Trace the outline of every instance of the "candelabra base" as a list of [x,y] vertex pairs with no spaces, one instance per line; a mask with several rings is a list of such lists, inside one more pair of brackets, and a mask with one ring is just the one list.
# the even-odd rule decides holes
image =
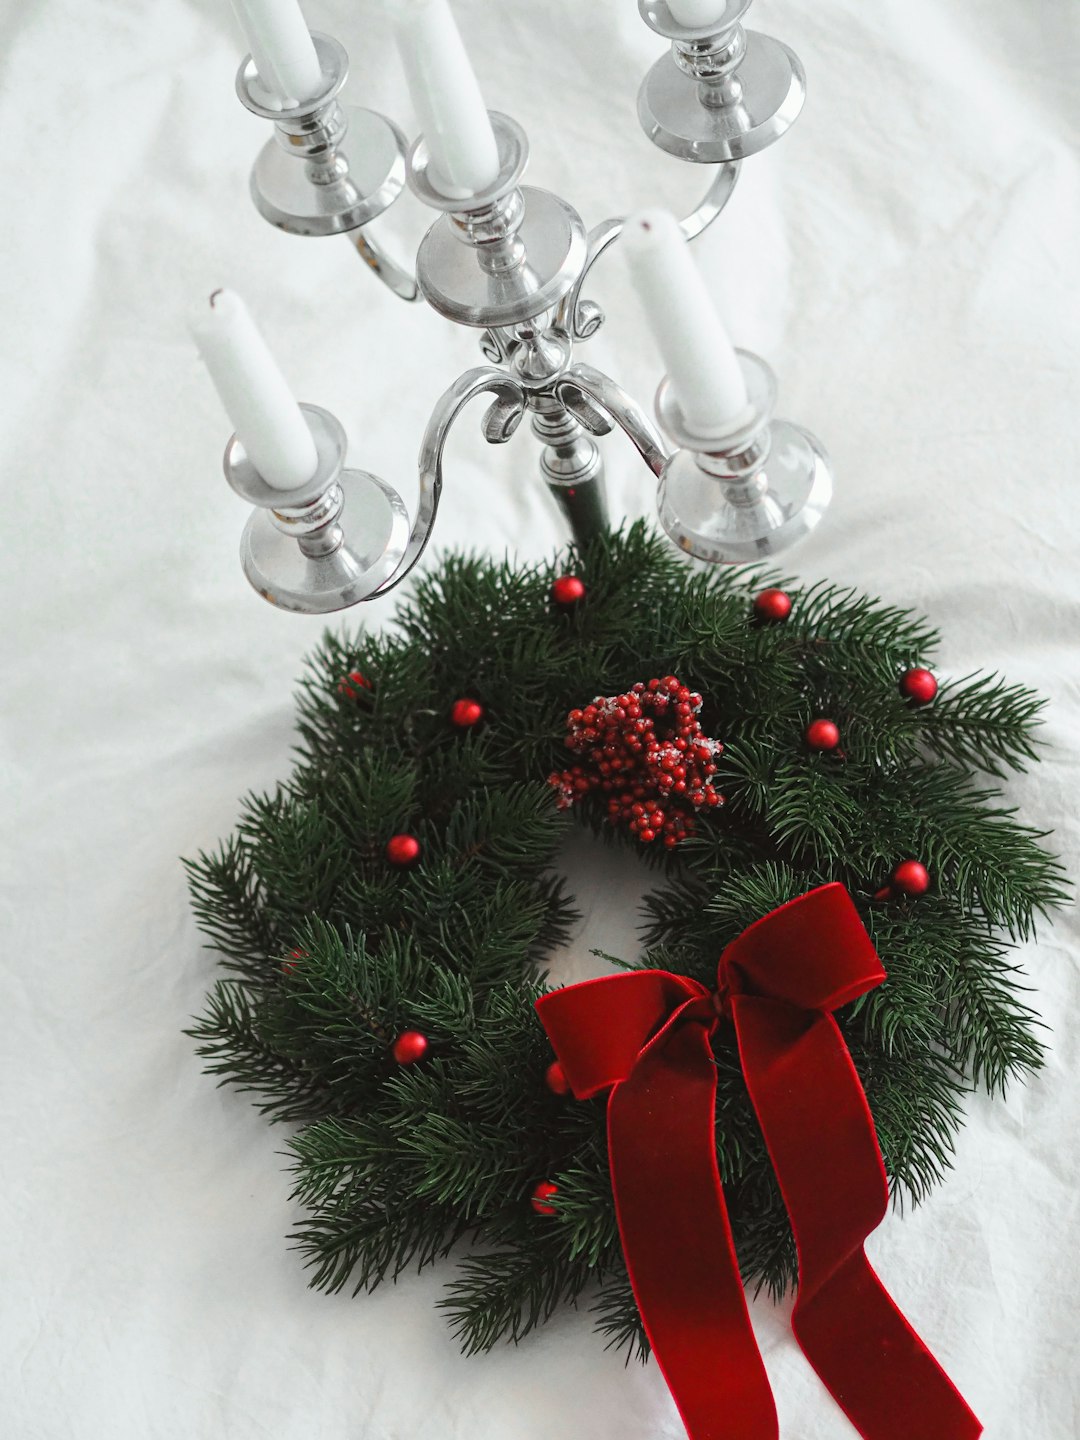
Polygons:
[[805,72],[797,55],[781,42],[752,30],[745,32],[745,50],[731,75],[713,82],[698,81],[667,54],[649,70],[638,96],[638,117],[649,139],[663,150],[682,159],[702,163],[739,161],[769,146],[789,128],[801,111],[806,94]]
[[831,499],[833,484],[830,463],[821,443],[808,432],[786,421],[774,421],[769,428],[769,451],[760,468],[738,478],[713,475],[702,468],[698,456],[681,449],[665,466],[658,494],[659,518],[665,530],[679,549],[706,563],[730,563],[760,560],[783,552],[811,533],[823,517]]
[[260,151],[251,174],[251,195],[260,214],[279,229],[300,236],[326,236],[355,230],[384,212],[405,187],[405,137],[393,123],[378,113],[359,108],[341,107],[348,129],[342,128],[341,149],[332,150],[328,159],[308,158],[302,146],[310,144],[307,135],[293,136],[281,129]]

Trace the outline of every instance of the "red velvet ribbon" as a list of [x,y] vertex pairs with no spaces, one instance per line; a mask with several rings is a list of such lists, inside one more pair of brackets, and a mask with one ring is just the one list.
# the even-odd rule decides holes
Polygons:
[[688,978],[660,971],[634,971],[594,980],[546,994],[536,1006],[573,1092],[581,1100],[608,1089],[609,1158],[618,1222],[630,1278],[650,1343],[692,1440],[774,1440],[779,1433],[772,1393],[750,1325],[717,1164],[715,1117],[716,1072],[710,1039],[723,1014],[734,1022],[743,1073],[781,1189],[798,1249],[800,1285],[792,1316],[793,1330],[810,1363],[865,1440],[976,1440],[982,1426],[889,1296],[865,1257],[862,1242],[884,1217],[888,1196],[886,1177],[866,1097],[832,1012],[881,983],[886,974],[846,889],[835,883],[810,892],[769,914],[729,945],[720,958],[717,993]]

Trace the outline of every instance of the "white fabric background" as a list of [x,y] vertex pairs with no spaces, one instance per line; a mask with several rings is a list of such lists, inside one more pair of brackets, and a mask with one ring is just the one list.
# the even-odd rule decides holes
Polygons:
[[[395,479],[411,502],[413,458],[429,407],[455,373],[478,360],[473,337],[380,291],[343,241],[294,241],[262,223],[246,199],[247,168],[265,133],[231,93],[240,40],[224,0],[35,0],[0,12],[2,177],[0,439],[5,488],[3,951],[0,1430],[16,1438],[396,1440],[423,1433],[453,1440],[674,1440],[682,1434],[656,1367],[623,1369],[580,1315],[568,1312],[523,1346],[465,1362],[432,1306],[450,1267],[355,1301],[312,1294],[283,1238],[294,1220],[277,1133],[239,1096],[203,1078],[182,1031],[214,971],[190,918],[179,859],[230,830],[241,792],[271,784],[288,766],[292,684],[322,625],[276,614],[247,591],[235,555],[245,512],[219,474],[227,428],[183,327],[184,311],[213,284],[230,283],[248,296],[300,395],[333,409],[349,426],[356,462]],[[1050,694],[1047,763],[1009,791],[1076,867],[1080,844],[1075,798],[1080,707],[1077,446],[1080,6],[1073,0],[760,0],[751,19],[801,52],[812,84],[805,115],[785,142],[747,164],[731,209],[698,250],[738,340],[768,355],[782,379],[782,411],[817,430],[835,457],[839,490],[826,526],[791,561],[806,579],[830,574],[926,610],[946,631],[942,670],[999,669]],[[1077,917],[1068,912],[1022,955],[1053,1042],[1046,1072],[1003,1102],[973,1099],[952,1179],[915,1215],[890,1217],[871,1245],[884,1277],[997,1440],[1068,1440],[1078,1433],[1077,1082]],[[662,46],[638,21],[633,0],[456,0],[489,103],[517,115],[534,140],[531,180],[567,195],[591,222],[648,201],[689,208],[703,177],[649,147],[634,120],[635,86]],[[525,434],[504,451],[486,451],[474,417],[458,429],[437,540],[540,556],[561,534]],[[353,55],[352,97],[413,122],[375,0],[309,0],[310,23],[340,35]],[[753,1310],[790,1440],[838,1440],[852,1433],[798,1353],[781,1310],[761,1302]],[[649,397],[659,371],[617,258],[605,262],[592,290],[612,317],[585,357]],[[580,851],[571,862],[589,922],[566,972],[585,973],[588,944],[634,948],[625,902],[638,879]],[[649,513],[650,483],[623,442],[609,444],[613,512]],[[425,218],[409,199],[392,225],[415,242]]]

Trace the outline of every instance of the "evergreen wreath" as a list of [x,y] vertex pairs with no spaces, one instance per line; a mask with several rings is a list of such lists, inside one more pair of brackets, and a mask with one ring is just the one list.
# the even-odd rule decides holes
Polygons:
[[[326,636],[300,686],[298,757],[291,777],[271,794],[247,798],[235,835],[188,865],[195,914],[227,970],[191,1032],[209,1071],[250,1092],[271,1119],[303,1123],[289,1141],[303,1218],[295,1237],[318,1287],[363,1290],[471,1242],[442,1302],[466,1352],[518,1339],[589,1289],[598,1327],[617,1345],[648,1351],[620,1247],[607,1170],[604,1101],[571,1099],[534,1010],[546,956],[566,942],[575,911],[556,864],[567,826],[579,819],[656,865],[658,889],[646,900],[645,953],[626,968],[657,967],[711,982],[722,947],[761,915],[822,882],[846,884],[887,970],[888,982],[837,1014],[872,1110],[894,1198],[919,1201],[948,1169],[965,1096],[976,1086],[995,1093],[1041,1064],[1043,1044],[1008,949],[1065,896],[1061,866],[983,781],[1032,760],[1041,699],[992,675],[938,683],[924,665],[938,638],[920,617],[828,583],[801,589],[752,569],[696,572],[640,523],[547,565],[528,567],[453,554],[419,583],[387,635]],[[725,1028],[716,1034],[718,1159],[744,1279],[781,1294],[797,1276],[789,1223]],[[677,790],[678,735],[691,747],[690,797]]]

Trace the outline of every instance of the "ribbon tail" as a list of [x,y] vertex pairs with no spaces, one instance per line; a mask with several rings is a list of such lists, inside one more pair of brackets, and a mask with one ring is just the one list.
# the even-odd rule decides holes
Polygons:
[[688,1023],[658,1035],[642,1053],[628,1079],[613,1088],[608,1109],[609,1156],[618,1221],[632,1287],[653,1350],[691,1440],[777,1440],[778,1425],[770,1386],[750,1325],[716,1159],[715,1124],[716,1073],[706,1025]]
[[732,1007],[744,1073],[790,1218],[799,1256],[800,1287],[792,1318],[794,1332],[808,1360],[864,1440],[977,1440],[982,1426],[880,1282],[863,1252],[863,1241],[884,1217],[888,1200],[887,1182],[867,1100],[834,1016],[766,997],[736,996]]

